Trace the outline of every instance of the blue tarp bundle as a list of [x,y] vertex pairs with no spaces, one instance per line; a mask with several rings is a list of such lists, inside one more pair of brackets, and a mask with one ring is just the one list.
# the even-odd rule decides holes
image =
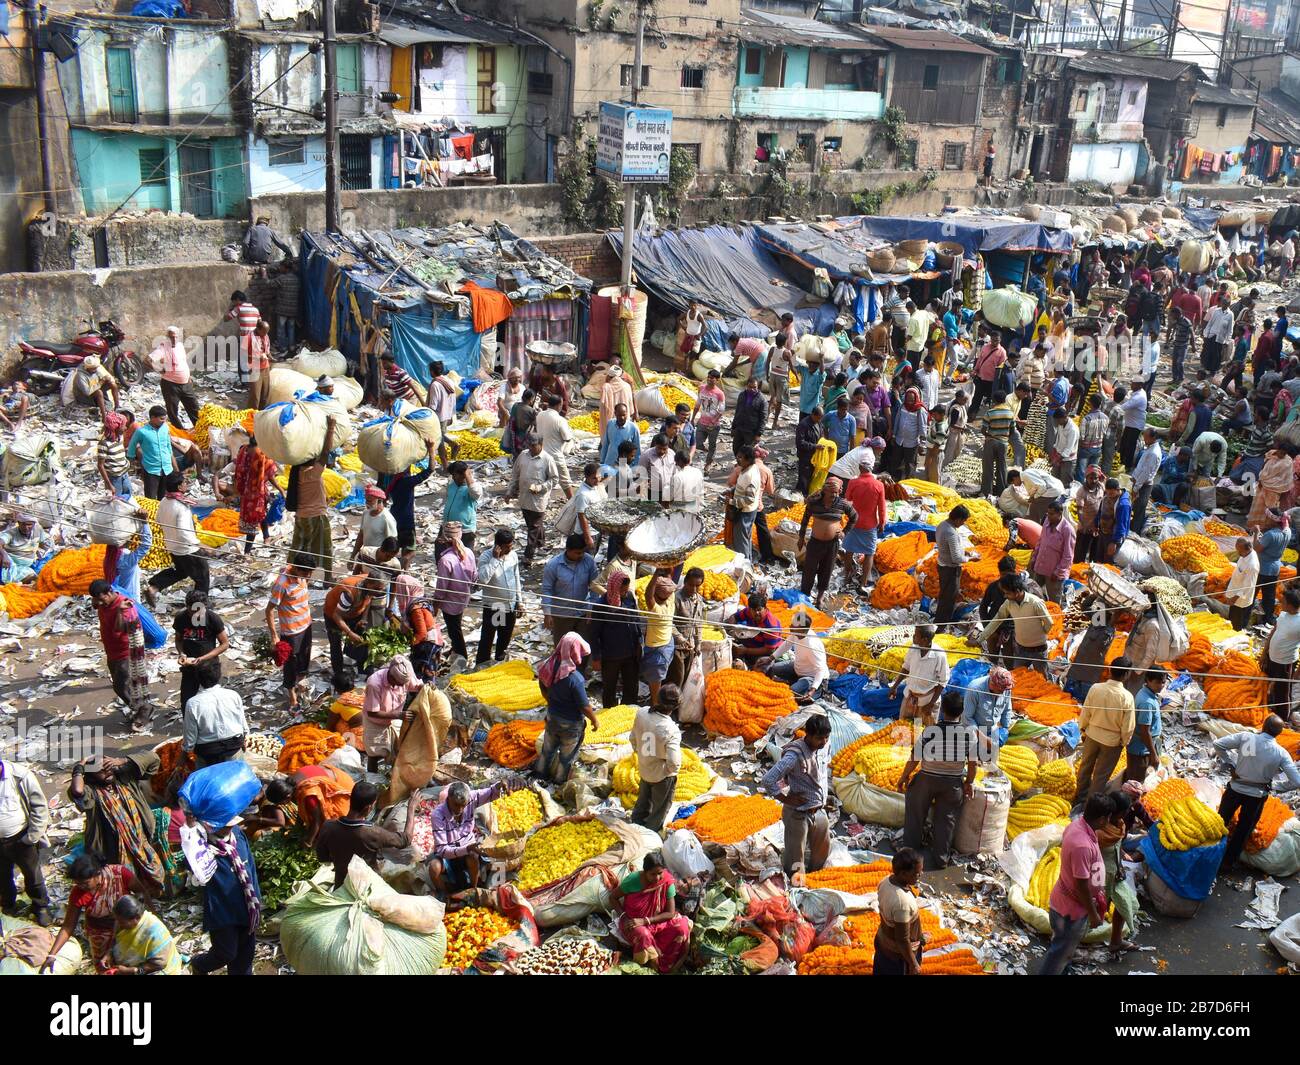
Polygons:
[[[777,258],[761,243],[754,227],[715,226],[637,236],[633,246],[633,263],[639,283],[675,309],[684,311],[692,298],[720,312],[724,323],[711,322],[705,343],[716,350],[722,348],[726,332],[734,331],[743,336],[767,336],[784,312],[794,313],[797,329],[827,336],[838,312],[830,303],[818,308],[800,307],[807,294],[787,278]],[[610,232],[607,238],[617,254],[622,254],[622,232]]]
[[[968,214],[951,214],[935,218],[911,216],[849,216],[835,219],[836,230],[830,233],[805,224],[770,224],[757,227],[761,240],[771,248],[793,257],[808,266],[825,268],[833,279],[853,277],[854,268],[864,265],[866,251],[883,243],[892,244],[911,239],[925,239],[934,243],[955,242],[962,245],[967,256],[973,258],[976,252],[1019,251],[1063,252],[1072,249],[1073,238],[1070,232],[1009,216]],[[906,280],[905,276],[877,276],[877,281]]]
[[972,658],[963,658],[952,668],[945,691],[958,691],[964,696],[968,687],[975,681],[987,675],[991,668],[991,664],[985,660]]
[[1207,897],[1212,889],[1226,848],[1227,838],[1222,839],[1215,845],[1195,848],[1185,851],[1169,851],[1160,844],[1157,831],[1151,831],[1140,841],[1140,848],[1150,868],[1156,872],[1175,893],[1186,899],[1198,901]]
[[887,524],[883,530],[884,537],[889,538],[905,535],[913,531],[923,531],[932,542],[935,538],[937,527],[922,523],[899,521]]
[[471,319],[460,319],[448,314],[435,315],[428,309],[412,310],[390,315],[392,346],[396,362],[423,385],[428,385],[431,379],[429,364],[431,356],[441,360],[448,370],[453,370],[463,377],[476,375],[479,370],[480,334],[474,333]]
[[853,711],[865,717],[882,718],[898,718],[906,688],[900,687],[898,697],[890,699],[888,687],[875,688],[863,686],[850,696],[845,704]]

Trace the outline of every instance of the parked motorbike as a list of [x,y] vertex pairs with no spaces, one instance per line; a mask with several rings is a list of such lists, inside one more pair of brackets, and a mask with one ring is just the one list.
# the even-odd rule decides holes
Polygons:
[[28,384],[29,390],[39,395],[50,395],[59,392],[67,376],[77,370],[86,358],[96,356],[122,386],[130,386],[140,381],[143,375],[143,365],[136,353],[121,347],[126,334],[110,319],[99,322],[97,328],[86,328],[71,341],[61,342],[42,340],[18,341],[22,359],[16,376]]

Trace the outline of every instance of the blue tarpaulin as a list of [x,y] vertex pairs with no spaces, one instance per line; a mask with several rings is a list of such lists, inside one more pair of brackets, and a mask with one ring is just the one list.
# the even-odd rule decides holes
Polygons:
[[[961,243],[968,257],[993,250],[1059,252],[1069,251],[1073,245],[1072,233],[1010,216],[970,214],[951,214],[935,218],[912,216],[847,216],[834,220],[834,229],[802,223],[787,224],[775,223],[756,227],[761,240],[771,249],[790,256],[810,267],[826,268],[832,279],[852,278],[865,263],[866,253],[871,249],[912,239]],[[906,275],[877,275],[877,281],[906,280]]]
[[1227,845],[1226,837],[1213,845],[1194,848],[1186,851],[1173,851],[1165,849],[1160,843],[1158,832],[1150,831],[1140,842],[1140,848],[1151,870],[1157,873],[1174,892],[1183,898],[1196,901],[1206,898],[1212,889]]
[[427,386],[432,378],[428,369],[431,352],[449,369],[464,377],[477,375],[479,368],[480,335],[474,331],[470,319],[459,319],[450,314],[433,315],[428,309],[412,309],[390,315],[392,346],[396,362],[421,384]]
[[[754,227],[715,226],[637,236],[633,246],[633,263],[639,284],[677,310],[685,310],[691,298],[721,313],[724,322],[706,334],[706,343],[718,350],[728,330],[743,336],[767,336],[778,324],[781,313],[793,313],[798,330],[827,336],[839,311],[829,302],[818,308],[801,307],[807,294],[785,275],[777,258],[761,242]],[[617,254],[622,254],[622,232],[610,232],[607,238]]]

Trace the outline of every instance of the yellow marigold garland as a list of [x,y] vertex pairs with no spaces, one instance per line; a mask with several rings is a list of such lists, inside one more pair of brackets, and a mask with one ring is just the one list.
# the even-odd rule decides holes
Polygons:
[[545,701],[530,664],[521,660],[508,660],[471,673],[462,673],[452,678],[448,686],[472,699],[508,712],[532,709],[543,705]]

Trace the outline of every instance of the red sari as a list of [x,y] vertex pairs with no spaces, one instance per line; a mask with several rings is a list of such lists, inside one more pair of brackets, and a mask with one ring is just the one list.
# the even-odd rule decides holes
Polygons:
[[268,481],[276,469],[275,463],[255,445],[249,444],[240,449],[236,462],[234,484],[240,498],[240,527],[242,532],[251,533],[258,531],[261,525],[266,519],[268,504]]
[[675,886],[675,880],[667,870],[663,870],[657,883],[651,888],[631,892],[623,896],[623,913],[620,919],[620,931],[635,953],[646,958],[645,964],[653,965],[662,975],[672,971],[683,957],[689,945],[691,924],[682,914],[676,913],[669,919],[652,924],[632,927],[631,920],[644,919],[665,911],[670,887]]

